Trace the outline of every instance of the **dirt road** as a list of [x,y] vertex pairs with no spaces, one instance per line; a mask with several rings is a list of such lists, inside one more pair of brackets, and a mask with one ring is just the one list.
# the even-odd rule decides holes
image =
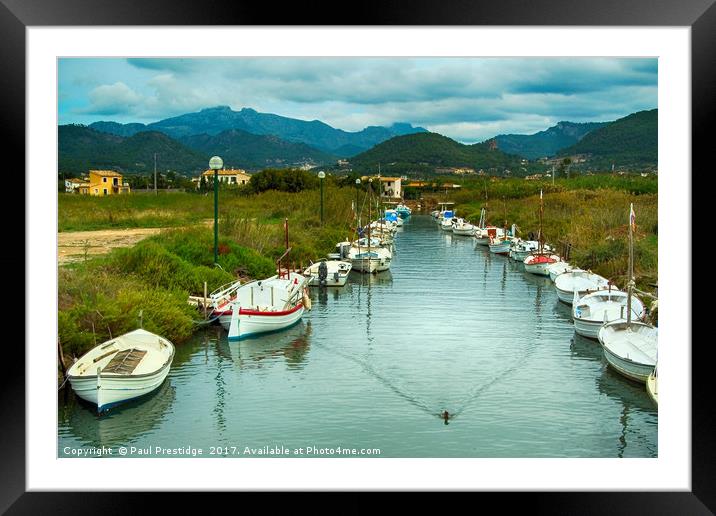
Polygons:
[[134,228],[130,229],[120,229],[89,231],[58,232],[58,265],[84,260],[85,256],[90,257],[95,255],[104,254],[117,247],[128,247],[147,237],[159,233],[162,228]]

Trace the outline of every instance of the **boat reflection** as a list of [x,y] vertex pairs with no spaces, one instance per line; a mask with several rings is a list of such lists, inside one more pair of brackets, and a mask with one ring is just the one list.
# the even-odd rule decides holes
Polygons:
[[[604,367],[602,373],[597,379],[597,385],[599,392],[621,404],[621,408],[619,416],[619,424],[621,428],[617,444],[617,456],[621,458],[628,455],[628,448],[630,440],[634,441],[641,440],[642,436],[640,432],[643,428],[643,422],[639,423],[635,429],[630,426],[634,417],[640,415],[654,416],[654,424],[656,424],[657,409],[649,397],[643,385],[628,380],[608,367]],[[656,456],[656,448],[652,452],[652,456]],[[634,453],[642,453],[640,450]]]
[[[277,363],[280,359],[284,359],[288,369],[302,368],[310,348],[310,338],[312,330],[310,321],[302,321],[294,326],[277,333],[267,334],[251,339],[242,340],[228,343],[234,357],[234,361],[238,363],[240,369],[256,369],[264,367],[269,364]],[[223,340],[228,341],[225,336]]]
[[392,285],[393,279],[391,271],[387,269],[387,271],[380,272],[373,274],[364,274],[352,271],[350,278],[351,282],[357,285],[363,286],[370,285]]
[[[87,446],[108,446],[125,445],[134,441],[139,437],[150,433],[164,421],[175,399],[175,389],[169,376],[158,389],[140,398],[128,401],[113,408],[100,416],[96,416],[96,407],[87,404],[78,398],[71,389],[64,389],[58,396],[65,396],[64,402],[59,404],[58,418],[60,426],[65,428],[65,432],[79,439]],[[58,452],[62,454],[61,447]]]
[[[600,345],[595,341],[582,336],[575,332],[572,337],[570,348],[571,357],[578,360],[585,360],[599,362],[607,365],[603,359],[603,352]],[[558,305],[567,306],[558,301]]]

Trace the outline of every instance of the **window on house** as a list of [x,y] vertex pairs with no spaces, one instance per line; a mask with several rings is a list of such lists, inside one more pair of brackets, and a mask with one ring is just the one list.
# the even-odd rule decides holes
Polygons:
[[106,189],[107,188],[103,189],[103,194],[106,195],[108,194],[108,190]]
[[115,186],[118,185],[118,178],[114,177],[116,178],[113,178],[113,183]]
[[107,182],[107,178],[105,177],[102,178],[104,183],[106,183]]

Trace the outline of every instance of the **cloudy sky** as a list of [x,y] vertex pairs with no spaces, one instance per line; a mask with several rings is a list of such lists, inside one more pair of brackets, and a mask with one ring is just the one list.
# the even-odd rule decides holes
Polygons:
[[356,131],[370,125],[389,125],[395,122],[409,122],[467,143],[482,141],[497,134],[512,133],[530,134],[545,129],[559,121],[610,121],[639,110],[657,108],[657,59],[613,58],[359,58],[107,59],[72,58],[59,60],[58,123],[90,123],[101,120],[147,123],[217,105],[227,105],[237,110],[244,107],[304,120],[318,119],[340,129]]

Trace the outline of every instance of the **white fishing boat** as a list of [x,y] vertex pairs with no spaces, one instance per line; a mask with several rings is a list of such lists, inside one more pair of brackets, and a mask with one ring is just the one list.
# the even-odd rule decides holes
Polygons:
[[377,272],[377,269],[381,261],[381,257],[374,250],[370,251],[362,251],[357,248],[351,248],[348,254],[348,258],[350,261],[352,266],[352,270],[365,273],[372,273]]
[[609,288],[610,284],[609,280],[597,274],[579,269],[574,269],[568,272],[565,272],[556,277],[555,284],[559,300],[572,306],[575,295],[581,297],[589,293]]
[[281,263],[291,251],[288,236],[288,219],[284,223],[286,250],[277,261],[278,274],[268,278],[247,283],[237,289],[235,297],[229,302],[214,311],[213,315],[218,317],[221,324],[229,333],[228,340],[235,340],[263,333],[281,330],[299,322],[306,308],[310,310],[310,301],[307,288],[308,279],[301,273],[289,271],[288,267],[284,268]]
[[516,261],[523,262],[525,258],[538,249],[539,241],[516,239],[514,239],[510,248],[509,257]]
[[598,332],[598,339],[603,348],[605,357],[610,366],[623,375],[633,380],[644,383],[652,372],[656,365],[657,353],[658,329],[646,323],[633,321],[616,321],[603,325]]
[[549,266],[561,260],[559,256],[548,251],[544,243],[543,228],[543,195],[541,190],[540,192],[539,226],[538,241],[538,249],[524,259],[525,272],[537,275],[549,276]]
[[346,284],[352,265],[350,261],[333,260],[325,261],[314,263],[306,269],[303,274],[308,278],[308,286],[342,287]]
[[646,384],[647,393],[654,402],[654,403],[658,405],[658,362],[657,365],[647,379]]
[[565,272],[571,271],[579,268],[571,265],[567,262],[563,261],[558,261],[548,266],[548,271],[550,279],[554,282],[559,275]]
[[549,266],[561,260],[559,256],[548,252],[544,253],[535,252],[526,258],[523,262],[525,266],[525,272],[537,275],[549,276]]
[[[574,296],[572,306],[572,314],[575,330],[578,334],[588,338],[597,339],[599,330],[605,323],[626,320],[628,293],[616,289],[607,289],[580,296],[577,292]],[[631,303],[632,318],[639,320],[643,320],[645,316],[645,308],[641,300],[637,296],[632,296]]]
[[451,202],[442,202],[438,204],[438,210],[432,212],[434,218],[437,222],[441,222],[446,212],[450,212],[450,216],[452,217],[452,207],[455,204]]
[[631,310],[633,299],[634,280],[633,265],[633,232],[635,217],[632,204],[630,209],[629,226],[629,265],[628,278],[626,320],[610,322],[601,327],[598,333],[598,339],[603,349],[605,358],[611,367],[626,377],[644,384],[656,366],[657,358],[658,328],[646,323],[638,321],[633,321]]
[[441,229],[448,231],[452,231],[454,217],[455,213],[451,210],[447,210],[441,214],[441,219],[440,217],[439,222]]
[[489,245],[488,243],[489,251],[494,254],[508,255],[510,251],[512,240],[510,236],[503,236],[501,237],[496,237],[491,239]]
[[476,227],[472,224],[465,220],[461,218],[457,218],[452,226],[452,230],[453,234],[465,236],[473,236],[475,232]]
[[109,340],[97,346],[78,359],[68,370],[67,377],[75,393],[82,399],[96,405],[98,414],[116,405],[152,392],[160,386],[169,372],[175,351],[174,345],[167,339],[142,329],[138,329]]

